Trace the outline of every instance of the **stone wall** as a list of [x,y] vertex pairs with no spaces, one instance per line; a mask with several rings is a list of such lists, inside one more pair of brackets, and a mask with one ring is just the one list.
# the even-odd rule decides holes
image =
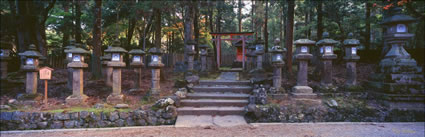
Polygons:
[[254,109],[250,107],[250,109],[255,111],[249,111],[245,114],[245,118],[248,123],[275,122],[291,123],[296,122],[412,122],[425,121],[424,115],[424,111],[402,110],[373,109],[365,107],[352,107],[330,106],[332,107],[325,106],[303,107],[281,107],[278,105],[256,105]]
[[71,128],[93,128],[112,127],[135,126],[167,125],[171,125],[175,123],[177,115],[176,107],[172,106],[168,106],[164,109],[152,110],[143,110],[141,109],[128,112],[121,112],[117,111],[109,112],[93,112],[83,111],[77,112],[59,113],[37,112],[22,112],[18,111],[12,112],[1,112],[0,123],[0,130],[17,130],[40,129],[48,129]]

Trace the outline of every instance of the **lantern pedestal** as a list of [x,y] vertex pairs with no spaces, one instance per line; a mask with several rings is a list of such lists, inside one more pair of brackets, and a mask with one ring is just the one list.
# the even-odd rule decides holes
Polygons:
[[66,100],[65,100],[68,105],[73,105],[84,104],[88,97],[83,93],[84,84],[83,83],[83,69],[88,67],[89,66],[85,63],[79,62],[72,62],[67,65],[67,66],[73,70],[73,80],[72,84],[73,86],[72,91],[72,95],[67,97]]
[[0,76],[1,74],[0,78],[2,79],[6,79],[7,77],[7,67],[9,58],[1,58],[0,63],[0,69],[1,73]]
[[142,91],[141,85],[143,84],[142,81],[142,69],[144,65],[143,63],[130,63],[130,66],[133,67],[134,71],[135,72],[137,76],[135,82],[135,87],[131,89],[130,88],[130,93],[133,92]]
[[210,50],[208,50],[207,63],[207,71],[210,72],[214,71],[215,69],[215,65],[216,63],[214,61],[214,53]]
[[160,62],[152,62],[148,65],[152,68],[152,83],[150,91],[150,94],[154,97],[159,97],[160,89],[160,68],[161,68],[165,65]]
[[121,81],[122,83],[121,76],[121,69],[123,66],[124,68],[126,64],[123,62],[117,62],[111,61],[107,63],[108,67],[112,67],[113,68],[112,75],[112,88],[113,90],[111,94],[107,98],[107,103],[112,104],[118,104],[123,103],[124,99],[124,95],[122,95],[121,88]]
[[208,75],[207,66],[207,55],[205,54],[203,55],[201,55],[201,74],[200,72],[201,76],[207,76]]
[[37,84],[38,80],[37,82],[38,72],[37,74],[38,68],[32,65],[24,65],[23,70],[26,71],[26,94],[36,94],[37,92]]
[[346,77],[345,86],[348,87],[354,86],[357,85],[357,80],[356,61],[357,61],[361,58],[358,56],[348,56],[350,57],[345,57],[343,58],[347,61],[346,66]]
[[322,59],[323,65],[323,69],[321,75],[321,81],[320,83],[322,88],[328,88],[333,86],[332,81],[332,73],[333,75],[332,66],[332,60],[336,59],[338,57],[334,54],[330,55],[323,55],[321,59]]
[[279,62],[277,63],[273,63],[274,72],[273,75],[273,87],[274,87],[280,91],[282,90],[281,84],[282,80],[281,75],[282,77],[282,68],[284,64],[283,62]]
[[308,60],[312,58],[312,55],[310,54],[299,54],[294,57],[298,60],[299,64],[298,65],[297,82],[297,85],[292,88],[292,93],[290,94],[297,98],[314,98],[318,96],[314,93],[312,88],[308,86]]

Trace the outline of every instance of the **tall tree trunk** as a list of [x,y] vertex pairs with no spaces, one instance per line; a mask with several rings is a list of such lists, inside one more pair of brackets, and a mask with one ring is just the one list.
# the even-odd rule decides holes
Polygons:
[[268,8],[269,8],[268,4],[268,0],[266,0],[266,7],[265,12],[264,27],[264,33],[263,31],[264,35],[265,47],[265,51],[267,54],[268,50],[268,30],[267,26],[268,22],[268,10],[269,12]]
[[254,15],[255,7],[254,2],[256,1],[252,0],[251,1],[251,31],[254,32],[255,32],[254,27]]
[[194,58],[195,60],[198,59],[199,55],[199,47],[198,49],[199,41],[199,37],[200,33],[198,19],[199,21],[200,12],[199,14],[198,2],[194,2],[194,20],[193,24],[194,28],[194,34],[196,45],[195,43],[195,48],[196,54]]
[[81,38],[81,13],[82,15],[81,10],[80,3],[82,3],[78,0],[74,2],[75,6],[76,13],[74,14],[76,14],[75,19],[76,24],[75,25],[75,39],[77,43],[82,43]]
[[322,1],[318,1],[317,10],[317,41],[321,39],[322,39],[323,27],[323,16]]
[[[212,5],[215,5],[210,2],[212,1],[208,1],[209,7],[208,5],[209,17],[210,22],[209,20],[210,25],[209,23],[210,28],[210,32],[214,32],[213,17],[213,10]],[[213,42],[213,52],[215,53],[214,56],[214,61],[217,62],[217,54],[218,54],[217,50],[217,46],[215,42]],[[215,38],[217,37],[212,37]],[[215,66],[214,64],[213,66]]]
[[64,17],[64,22],[63,31],[62,29],[63,35],[62,42],[63,46],[65,46],[69,45],[70,34],[71,30],[70,32],[70,27],[72,27],[72,22],[71,22],[72,20],[70,16],[68,15],[69,11],[69,3],[67,2],[63,2],[63,4],[64,12],[66,13]]
[[92,76],[96,79],[98,79],[102,77],[100,69],[101,69],[100,57],[102,53],[101,48],[102,44],[101,37],[101,29],[102,11],[101,13],[102,0],[95,0],[94,10],[93,11],[95,16],[93,22],[94,20],[93,35],[93,43],[92,43],[94,50],[93,48],[92,65]]
[[242,32],[242,0],[239,0],[238,5],[238,27],[239,25],[238,29],[239,27],[239,32]]
[[12,21],[11,20],[14,29],[13,31],[13,35],[15,39],[14,43],[17,47],[17,50],[19,53],[24,52],[25,48],[26,47],[20,47],[19,43],[18,42],[19,38],[18,40],[18,29],[17,25],[18,27],[17,21],[18,17],[17,19],[16,6],[16,1],[14,0],[8,0],[10,9],[11,9],[12,19],[11,17]]
[[283,24],[284,18],[283,20],[284,16],[284,13],[283,15],[284,10],[282,9],[284,9],[282,5],[280,8],[280,11],[279,18],[280,16],[279,20],[280,18],[279,23],[279,31],[280,29],[279,34],[279,38],[282,42],[283,40]]
[[288,9],[287,13],[288,17],[286,29],[286,40],[285,44],[287,49],[287,69],[290,77],[292,77],[292,52],[293,38],[293,34],[294,16],[294,7],[295,5],[294,0],[288,0]]
[[[189,41],[193,40],[193,22],[194,14],[193,16],[194,11],[193,6],[193,2],[189,0],[185,6],[184,25],[184,46],[186,46]],[[188,60],[187,52],[187,49],[188,48],[184,47],[184,59],[186,64]]]
[[136,24],[136,19],[134,17],[130,17],[129,22],[129,26],[127,34],[127,41],[126,45],[129,46],[131,45],[131,41],[133,36]]
[[155,22],[155,43],[154,41],[155,47],[160,48],[161,48],[161,10],[158,8],[154,8]]
[[370,14],[371,8],[370,10],[371,6],[371,3],[367,2],[366,1],[365,7],[366,5],[366,27],[365,42],[365,48],[367,51],[370,50],[370,43],[371,29]]

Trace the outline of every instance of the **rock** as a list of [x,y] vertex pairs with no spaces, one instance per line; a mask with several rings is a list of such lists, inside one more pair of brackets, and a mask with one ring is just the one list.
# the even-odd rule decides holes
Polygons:
[[127,118],[126,121],[126,125],[129,126],[135,126],[136,124],[132,118]]
[[46,121],[42,122],[38,122],[37,124],[37,126],[39,129],[43,129],[47,128],[48,124],[48,122]]
[[149,125],[157,125],[157,118],[153,116],[149,116],[146,120]]
[[161,99],[155,102],[155,104],[151,107],[159,109],[167,107],[169,105],[175,104],[174,103],[175,101],[173,99],[169,98],[164,98],[166,99]]
[[70,115],[70,119],[73,120],[78,120],[79,118],[79,112],[73,112],[68,115]]
[[54,120],[69,120],[70,119],[70,115],[66,113],[55,113],[54,116]]
[[117,111],[113,111],[115,112],[111,112],[109,118],[110,121],[114,121],[118,119],[119,119],[119,115]]
[[6,105],[0,105],[0,110],[10,110],[12,108],[10,106]]
[[61,121],[53,121],[51,125],[50,124],[50,128],[55,129],[59,129],[63,127],[63,122]]
[[195,75],[190,75],[192,76],[188,76],[184,79],[189,83],[195,84],[199,83],[199,78],[200,80],[199,76]]
[[178,114],[177,112],[177,108],[174,106],[169,106],[165,109],[166,113],[170,113],[171,114],[171,118],[176,118]]
[[104,108],[104,104],[98,103],[94,105],[93,108],[99,109]]
[[180,88],[178,89],[180,90],[176,91],[175,95],[179,97],[180,98],[186,98],[187,93],[187,89],[185,88]]
[[165,124],[165,119],[161,118],[158,118],[157,123],[158,125],[162,125]]
[[127,112],[120,112],[119,115],[121,119],[127,119],[129,117],[129,113]]
[[93,112],[89,112],[90,118],[91,119],[95,121],[100,121],[101,119],[101,117],[97,115]]
[[162,116],[162,118],[167,119],[171,119],[172,117],[172,113],[163,113]]
[[175,124],[175,121],[170,119],[169,119],[165,121],[166,126],[167,125],[171,125]]
[[11,112],[1,112],[0,115],[0,120],[11,121],[12,119],[13,113]]
[[99,121],[97,121],[96,126],[99,127],[105,127],[109,125],[110,124],[105,121],[101,120]]
[[133,112],[133,118],[136,119],[146,119],[147,115],[146,111],[141,110],[137,110]]
[[330,107],[338,107],[338,103],[333,99],[332,99],[328,101],[327,100],[326,105],[328,105]]
[[117,127],[121,127],[125,126],[125,121],[122,119],[118,119],[115,123],[114,127],[115,126]]
[[147,123],[144,119],[140,119],[139,121],[138,119],[136,124],[140,126],[146,126],[147,124]]
[[15,99],[9,99],[8,102],[8,104],[13,104],[14,105],[18,104],[18,101]]
[[88,111],[81,111],[80,113],[80,117],[81,119],[85,119],[90,116]]
[[45,121],[51,118],[51,114],[49,113],[44,112],[40,113],[40,119],[43,121]]
[[129,108],[129,105],[127,104],[117,104],[115,107],[115,108],[120,109],[125,109]]
[[67,128],[73,128],[76,124],[78,122],[71,120],[73,121],[65,121],[64,123],[64,127]]

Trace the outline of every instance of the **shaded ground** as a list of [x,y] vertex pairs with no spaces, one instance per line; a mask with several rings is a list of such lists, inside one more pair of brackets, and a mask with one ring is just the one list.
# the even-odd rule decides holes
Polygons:
[[[48,81],[48,89],[49,105],[46,109],[43,104],[37,103],[31,107],[19,106],[12,106],[14,107],[18,107],[19,110],[28,112],[35,111],[45,111],[55,109],[62,109],[70,107],[65,104],[65,98],[73,93],[66,88],[67,78],[67,73],[66,69],[58,69],[53,71],[52,79]],[[151,69],[142,68],[142,74],[143,80],[142,91],[129,93],[129,89],[135,86],[134,80],[136,76],[132,69],[122,69],[122,91],[125,96],[126,94],[126,103],[130,105],[130,108],[136,108],[146,104],[152,103],[153,102],[141,101],[146,94],[150,88],[151,84]],[[97,103],[105,103],[108,95],[112,92],[112,88],[105,85],[104,79],[96,80],[92,80],[90,72],[86,71],[84,73],[84,93],[89,96],[87,108]],[[9,99],[16,99],[19,94],[25,93],[24,79],[24,75],[21,73],[15,73],[11,75],[13,81],[12,86],[8,86],[4,84],[1,85],[2,89],[1,91],[0,104],[7,104]],[[165,75],[167,76],[165,80],[161,81],[161,96],[167,96],[172,94],[173,92],[174,81],[175,75],[173,75],[172,69],[165,68]],[[44,81],[38,79],[38,93],[44,94]]]
[[3,132],[2,137],[25,137],[29,136],[33,137],[56,136],[66,137],[81,136],[88,136],[95,137],[99,136],[108,137],[149,136],[240,136],[244,137],[255,136],[283,136],[316,137],[323,136],[330,137],[353,136],[366,136],[387,137],[391,136],[410,137],[424,137],[425,127],[423,122],[419,123],[307,123],[285,124],[275,124],[277,125],[269,124],[265,125],[259,124],[255,124],[243,126],[227,127],[217,127],[213,126],[189,128],[161,127],[147,127],[117,128],[93,130],[88,131],[80,130],[75,131],[69,130],[60,130],[56,132],[44,132],[22,133],[9,133],[7,134]]

